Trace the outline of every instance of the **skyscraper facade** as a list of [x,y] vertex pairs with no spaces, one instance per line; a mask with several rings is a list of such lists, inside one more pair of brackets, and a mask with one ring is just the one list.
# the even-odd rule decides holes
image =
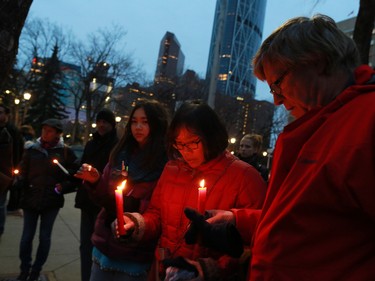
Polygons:
[[253,75],[251,62],[253,57],[261,43],[266,4],[266,0],[217,0],[215,15],[212,34],[206,77],[209,84],[209,92],[208,103],[213,106],[216,93],[232,97],[244,97],[255,98],[256,79]]
[[170,32],[166,32],[164,36],[161,41],[160,46],[157,64],[157,67],[154,80],[156,84],[160,83],[164,83],[175,84],[177,77],[181,76],[183,72],[184,63],[185,57],[183,53],[179,42],[174,34]]

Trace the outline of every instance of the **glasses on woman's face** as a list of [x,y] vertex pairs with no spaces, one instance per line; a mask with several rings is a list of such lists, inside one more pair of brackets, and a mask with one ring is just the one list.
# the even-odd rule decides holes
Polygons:
[[184,150],[182,149],[187,148],[189,150],[194,150],[198,148],[198,144],[202,141],[199,138],[198,140],[186,143],[182,143],[176,142],[172,146],[178,150]]
[[274,95],[278,95],[280,96],[282,95],[281,90],[281,84],[284,78],[290,73],[290,69],[288,69],[274,82],[270,84],[270,93]]

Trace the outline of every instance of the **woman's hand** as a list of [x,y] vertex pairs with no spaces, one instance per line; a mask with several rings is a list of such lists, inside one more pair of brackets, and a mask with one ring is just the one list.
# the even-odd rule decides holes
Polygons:
[[118,220],[116,219],[113,221],[112,226],[112,232],[117,239],[126,238],[130,237],[133,232],[134,232],[135,228],[135,223],[128,217],[124,215],[124,220],[125,224],[124,227],[125,231],[125,235],[120,236],[118,229]]
[[85,181],[92,183],[96,183],[100,178],[100,174],[98,170],[90,165],[86,163],[84,163],[74,175],[74,177],[79,178]]
[[233,213],[233,212],[225,210],[207,210],[206,212],[209,218],[206,221],[211,224],[224,223],[232,223],[234,226],[236,223],[235,217]]

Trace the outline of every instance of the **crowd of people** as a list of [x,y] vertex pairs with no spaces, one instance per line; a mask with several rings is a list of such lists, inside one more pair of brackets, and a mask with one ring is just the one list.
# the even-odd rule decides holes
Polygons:
[[[254,73],[259,79],[268,83],[276,105],[283,105],[295,118],[277,138],[271,172],[261,158],[262,135],[245,134],[240,142],[238,152],[233,155],[228,150],[228,132],[216,112],[204,102],[195,100],[182,103],[172,117],[161,102],[149,99],[138,101],[131,113],[122,136],[117,136],[115,116],[109,109],[103,109],[96,116],[97,129],[92,138],[85,146],[82,158],[78,159],[62,138],[63,124],[58,119],[47,119],[41,125],[41,135],[36,139],[30,127],[23,127],[23,134],[9,123],[9,109],[0,103],[0,236],[4,230],[8,190],[18,191],[9,197],[9,203],[23,210],[23,228],[19,252],[21,262],[19,280],[37,281],[49,253],[54,222],[68,192],[77,192],[75,205],[81,212],[80,235],[81,281],[191,280],[195,281],[348,280],[365,281],[374,279],[375,273],[375,211],[373,199],[375,195],[375,71],[367,65],[360,65],[358,52],[354,41],[345,35],[327,15],[316,15],[311,18],[297,17],[287,21],[265,39],[253,60]],[[39,219],[39,244],[33,262],[32,245]],[[115,188],[122,184],[125,189],[119,194]],[[14,168],[20,169],[15,178]]]

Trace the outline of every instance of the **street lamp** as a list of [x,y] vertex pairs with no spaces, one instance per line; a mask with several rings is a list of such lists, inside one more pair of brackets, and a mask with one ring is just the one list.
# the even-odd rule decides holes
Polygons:
[[29,102],[32,96],[29,92],[25,92],[23,95],[23,97],[25,102],[24,106],[24,110],[23,114],[22,123],[24,122],[27,116],[28,109],[29,105]]
[[27,92],[26,92],[23,94],[24,100],[29,101],[31,98],[31,94]]

